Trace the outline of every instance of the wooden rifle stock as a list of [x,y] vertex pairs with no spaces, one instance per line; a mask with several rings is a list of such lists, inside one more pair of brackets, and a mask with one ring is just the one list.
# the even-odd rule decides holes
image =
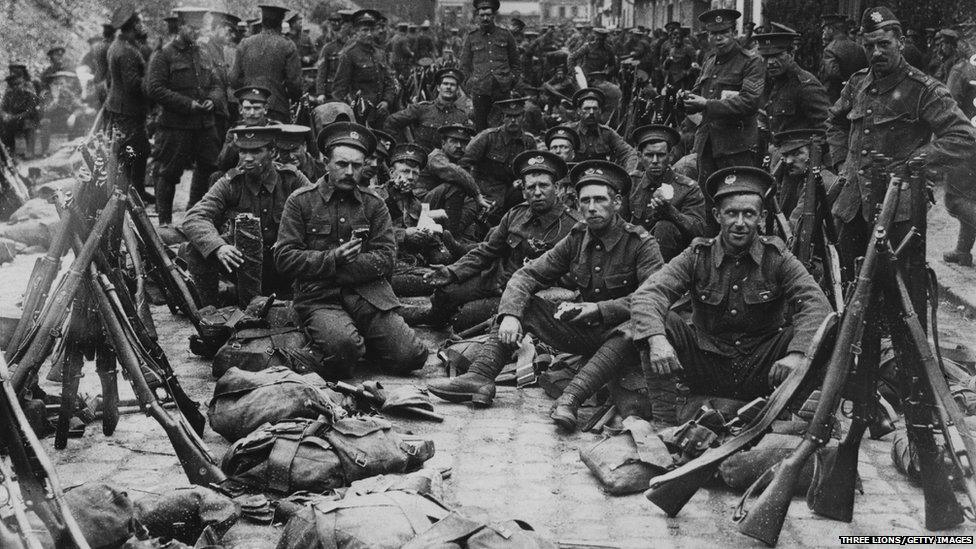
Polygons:
[[812,272],[812,261],[814,242],[814,234],[819,224],[819,212],[823,210],[818,200],[821,174],[822,139],[814,138],[809,141],[809,165],[803,190],[804,196],[804,209],[798,222],[793,241],[792,252],[801,262],[807,268],[808,272]]
[[872,299],[874,278],[879,264],[882,245],[887,245],[887,229],[894,217],[902,185],[899,179],[893,177],[887,189],[881,210],[874,231],[874,240],[869,243],[857,281],[841,322],[836,345],[831,355],[821,389],[821,396],[805,437],[792,454],[777,465],[773,479],[754,504],[753,508],[739,517],[739,532],[773,546],[777,543],[800,473],[807,460],[828,441],[834,425],[833,417],[840,402],[843,389],[846,383],[853,355],[859,354],[864,328],[864,319]]

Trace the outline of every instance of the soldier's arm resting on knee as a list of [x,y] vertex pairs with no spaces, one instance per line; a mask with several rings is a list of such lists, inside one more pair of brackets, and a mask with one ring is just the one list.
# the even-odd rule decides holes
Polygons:
[[553,286],[558,282],[560,278],[569,272],[571,263],[576,251],[571,237],[566,237],[561,240],[551,249],[538,258],[531,261],[514,273],[506,286],[499,303],[498,318],[508,315],[520,319],[524,308],[529,299],[539,290]]
[[385,204],[380,200],[365,202],[364,207],[370,223],[370,231],[368,240],[363,243],[361,252],[349,263],[336,267],[336,282],[343,285],[356,285],[366,282],[388,277],[392,275],[395,264],[396,252],[396,244],[394,230],[389,212]]
[[221,247],[228,244],[220,234],[220,229],[226,221],[225,217],[228,211],[227,198],[230,194],[231,188],[230,178],[222,177],[206,193],[196,204],[187,211],[181,226],[181,229],[188,239],[203,257],[209,257]]
[[[647,280],[662,268],[664,264],[660,249],[656,239],[648,235],[647,238],[643,238],[640,243],[640,247],[636,250],[636,271],[639,280]],[[602,301],[597,303],[603,322],[609,325],[616,325],[627,320],[631,315],[632,294],[618,298]]]
[[469,172],[465,170],[458,165],[451,162],[443,152],[438,151],[431,153],[428,157],[428,162],[425,169],[440,180],[448,182],[460,188],[464,193],[473,198],[478,198],[481,194],[475,181]]

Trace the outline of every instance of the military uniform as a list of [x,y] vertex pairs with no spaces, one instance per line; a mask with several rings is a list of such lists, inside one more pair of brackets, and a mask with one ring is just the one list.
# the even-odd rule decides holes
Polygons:
[[451,102],[443,101],[439,97],[431,101],[412,103],[405,108],[389,116],[386,121],[385,129],[396,137],[401,142],[407,142],[402,132],[408,126],[412,128],[414,141],[429,151],[438,147],[441,140],[438,129],[443,126],[454,124],[463,124],[469,119],[469,112],[457,101]]
[[576,150],[575,161],[592,160],[609,160],[620,165],[629,172],[637,169],[638,155],[634,148],[623,139],[618,133],[608,126],[602,124],[591,126],[584,124],[581,120],[568,125],[578,132],[580,139],[580,143]]
[[273,164],[264,180],[258,181],[233,168],[217,181],[198,203],[188,210],[181,227],[191,245],[187,255],[189,271],[201,298],[201,305],[217,305],[218,283],[222,268],[214,252],[223,245],[233,244],[233,224],[237,214],[248,213],[260,219],[264,252],[263,275],[264,295],[275,293],[280,297],[290,294],[291,279],[286,272],[276,270],[271,248],[276,242],[285,201],[292,192],[310,184],[307,178],[291,166]]
[[789,60],[778,57],[784,53],[791,53],[794,41],[800,36],[791,32],[777,32],[757,35],[758,51],[764,57],[775,58],[782,65],[783,73],[777,76],[770,75],[765,91],[764,106],[768,121],[767,126],[768,131],[774,134],[790,130],[821,128],[827,116],[827,111],[830,106],[826,91],[816,77],[800,68],[790,55]]
[[318,70],[316,76],[316,94],[327,97],[331,97],[335,73],[338,67],[339,54],[345,46],[345,42],[338,34],[334,39],[325,44],[319,52],[318,63]]
[[135,43],[127,41],[120,35],[113,42],[108,51],[108,69],[109,93],[105,103],[105,110],[108,115],[110,125],[123,136],[123,147],[131,147],[136,155],[131,164],[131,180],[136,189],[143,191],[145,187],[146,167],[150,149],[146,128],[146,118],[149,108],[143,85],[146,72],[146,63]]
[[511,184],[516,178],[510,167],[512,161],[520,152],[537,149],[535,138],[525,131],[518,135],[511,135],[502,126],[482,131],[472,139],[459,162],[461,167],[470,170],[482,194],[489,200],[493,201],[499,216],[521,201],[520,193]]
[[478,28],[470,32],[463,43],[459,57],[462,71],[468,76],[466,91],[471,96],[473,104],[473,119],[477,130],[483,130],[487,127],[488,116],[493,103],[497,100],[508,97],[515,86],[522,81],[522,62],[514,36],[506,29],[494,25],[487,31]]
[[602,71],[611,74],[615,71],[617,63],[615,54],[605,42],[603,43],[587,43],[574,51],[569,55],[568,63],[570,67],[578,65],[582,68],[584,74],[590,74],[591,72]]
[[412,67],[415,55],[410,46],[410,41],[405,33],[397,33],[392,39],[390,45],[392,66],[397,76],[402,79],[406,79],[409,74]]
[[276,30],[264,28],[261,32],[244,39],[238,46],[231,73],[230,82],[235,89],[246,86],[263,86],[272,92],[268,108],[269,116],[281,122],[290,122],[290,101],[297,102],[302,92],[302,78],[300,57],[294,42]]
[[361,92],[363,99],[371,104],[373,108],[368,111],[369,127],[382,127],[386,113],[380,113],[374,108],[380,103],[385,101],[391,107],[395,101],[396,84],[380,49],[372,44],[359,41],[350,45],[339,54],[339,60],[333,85],[332,95],[335,100],[348,102],[349,98]]
[[[706,212],[704,196],[699,186],[694,180],[676,173],[670,167],[660,179],[654,180],[647,171],[637,180],[624,200],[620,213],[625,220],[643,227],[655,237],[665,261],[670,261],[689,245],[692,239],[700,236],[704,233]],[[663,185],[670,185],[673,189],[673,198],[664,206],[655,210],[649,206],[655,192]]]
[[672,41],[666,42],[661,48],[661,55],[660,64],[668,83],[679,89],[688,89],[694,84],[692,70],[692,64],[696,62],[696,53],[694,48],[683,39],[677,45]]
[[825,47],[821,59],[819,73],[819,78],[827,90],[829,100],[833,103],[839,98],[845,82],[856,72],[868,66],[867,57],[863,47],[850,38],[842,32]]
[[429,204],[432,209],[444,209],[449,218],[442,225],[456,239],[466,239],[472,236],[473,227],[478,215],[478,207],[475,201],[480,192],[471,174],[452,161],[442,149],[436,148],[428,156],[427,165],[421,173],[417,183],[423,191],[423,201]]
[[[395,310],[400,306],[389,282],[396,260],[396,244],[390,215],[382,199],[369,189],[358,187],[345,191],[339,189],[325,177],[313,185],[296,191],[286,201],[275,249],[275,259],[278,270],[294,276],[294,307],[311,338],[330,359],[329,364],[337,375],[343,375],[356,362],[366,356],[396,372],[404,372],[423,367],[428,351]],[[333,144],[357,142],[366,154],[372,154],[376,142],[365,127],[349,123],[336,123],[324,129],[319,138],[322,150]],[[337,264],[334,249],[352,237],[352,231],[358,228],[370,229],[362,250],[351,263]]]
[[176,187],[184,170],[193,163],[194,171],[190,191],[189,205],[191,206],[201,199],[208,189],[209,177],[216,168],[216,159],[220,142],[216,132],[213,109],[208,112],[192,110],[192,102],[213,101],[215,110],[221,98],[215,61],[196,44],[188,44],[182,38],[171,42],[155,53],[151,58],[145,87],[148,97],[162,107],[154,142],[155,150],[153,155],[156,160],[156,207],[161,223],[169,223],[172,218],[172,204]]
[[[960,228],[955,249],[944,256],[945,261],[958,263],[962,265],[971,264],[971,251],[976,241],[976,188],[970,174],[976,171],[976,158],[970,158],[966,166],[961,168],[956,176],[947,177],[945,201],[947,211],[960,222]],[[965,58],[957,60],[950,70],[947,83],[947,88],[967,118],[971,121],[976,117],[976,83],[976,68]]]

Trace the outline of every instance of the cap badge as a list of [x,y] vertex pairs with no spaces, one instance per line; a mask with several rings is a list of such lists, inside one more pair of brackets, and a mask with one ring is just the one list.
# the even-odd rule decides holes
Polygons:
[[532,166],[544,163],[544,158],[540,156],[530,158],[527,163]]
[[252,89],[252,93],[255,94],[260,94],[260,91],[257,89]]
[[354,131],[350,132],[349,136],[354,139],[359,139],[360,137],[360,136],[357,131]]
[[244,137],[247,139],[252,139],[256,136],[255,135],[254,133],[249,133],[244,135]]
[[876,23],[881,23],[884,19],[883,15],[878,11],[873,11],[870,16],[872,20]]
[[730,174],[724,179],[724,183],[727,185],[731,185],[735,183],[738,177],[734,174]]
[[723,19],[721,15],[717,15],[715,18],[715,22],[718,23],[722,23],[723,21]]

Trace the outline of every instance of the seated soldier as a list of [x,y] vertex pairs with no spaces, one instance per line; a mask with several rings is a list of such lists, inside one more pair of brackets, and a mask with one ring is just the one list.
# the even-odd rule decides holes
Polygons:
[[307,333],[328,359],[325,366],[330,377],[347,377],[356,363],[365,357],[395,373],[405,373],[423,367],[428,354],[423,343],[395,310],[400,306],[389,282],[396,260],[396,244],[390,215],[381,198],[371,189],[359,185],[366,157],[374,152],[377,140],[368,128],[351,122],[336,122],[322,129],[316,141],[326,160],[326,175],[315,184],[296,191],[286,200],[275,250],[277,268],[294,276],[294,307]]
[[[562,240],[581,219],[579,214],[565,207],[558,199],[556,181],[565,177],[567,170],[565,163],[555,154],[545,151],[525,151],[513,160],[513,171],[521,177],[524,201],[505,214],[497,226],[492,229],[487,238],[453,264],[438,269],[430,278],[431,283],[438,288],[431,297],[430,322],[435,325],[454,324],[454,329],[460,331],[495,316],[502,292],[512,275],[529,261],[538,257]],[[452,319],[463,306],[467,313],[456,317],[464,319],[464,324],[457,324]]]
[[680,136],[675,129],[663,125],[648,125],[634,130],[634,138],[637,144],[643,175],[639,170],[633,175],[634,184],[620,211],[625,220],[642,226],[654,235],[658,241],[664,261],[669,261],[687,247],[693,238],[702,236],[704,231],[705,203],[701,189],[695,181],[671,170],[671,151],[680,141]]
[[[421,258],[425,264],[441,264],[451,260],[436,231],[418,225],[421,220],[424,204],[415,194],[419,175],[426,164],[427,154],[424,148],[412,143],[395,145],[390,156],[390,178],[383,192],[376,192],[380,196],[386,195],[385,201],[393,223],[396,242],[399,253]],[[410,267],[416,266],[416,260],[408,262]],[[441,221],[444,216],[437,216]]]
[[[601,123],[601,116],[606,102],[606,98],[601,90],[594,88],[586,88],[574,93],[573,101],[579,115],[579,121],[569,124],[580,135],[580,143],[576,151],[576,159],[580,161],[596,159],[609,160],[625,168],[629,173],[637,169],[638,159],[636,151],[626,140],[610,127]],[[625,182],[629,187],[630,181]],[[626,192],[627,188],[622,190]]]
[[46,89],[41,92],[40,99],[42,103],[43,117],[40,122],[39,131],[41,154],[46,155],[49,151],[52,134],[61,133],[65,134],[68,140],[84,133],[91,124],[95,114],[94,110],[83,101],[77,89],[79,85],[76,73],[65,71],[58,71],[48,75],[45,79]]
[[[234,94],[239,103],[239,115],[238,126],[264,126],[275,123],[268,118],[267,104],[272,92],[262,86],[249,86],[235,90]],[[217,158],[217,170],[211,176],[211,184],[224,174],[225,172],[238,165],[239,157],[233,133],[229,130]]]
[[[575,152],[580,144],[580,137],[576,130],[569,126],[557,126],[548,130],[545,135],[545,144],[547,149],[564,160],[570,169],[575,166]],[[576,193],[568,176],[556,182],[561,201],[570,209],[577,210],[578,206]]]
[[[587,364],[598,363],[596,370],[613,369],[619,362],[617,348],[604,346],[605,334],[630,318],[630,295],[639,284],[663,265],[656,241],[643,228],[625,222],[618,213],[622,200],[618,190],[627,183],[628,174],[623,168],[606,161],[583,161],[572,170],[571,177],[579,193],[580,209],[586,221],[575,226],[569,235],[540,257],[518,270],[507,284],[499,306],[499,322],[467,372],[456,378],[432,381],[427,386],[432,394],[452,402],[470,402],[479,406],[489,406],[495,394],[494,380],[511,356],[512,349],[520,342],[523,332],[532,334],[558,350],[589,357]],[[580,291],[582,302],[555,304],[533,295],[538,291],[561,282]],[[568,418],[560,416],[559,423],[575,426],[575,409]]]
[[[773,143],[781,159],[780,164],[774,174],[777,200],[784,215],[791,219],[791,228],[796,228],[796,220],[802,212],[803,194],[807,175],[811,169],[817,167],[810,165],[811,140],[818,138],[818,142],[824,143],[826,132],[821,129],[802,129],[780,132],[773,135]],[[827,213],[842,188],[839,177],[822,165],[819,172],[826,192]]]
[[371,188],[386,200],[386,186],[389,180],[389,155],[398,142],[390,135],[378,130],[373,130],[373,134],[376,139],[376,146],[374,151],[366,157],[360,180],[358,185]]
[[[458,101],[460,86],[464,80],[463,72],[454,68],[446,68],[435,72],[433,80],[436,86],[437,97],[432,101],[413,102],[387,118],[384,129],[390,132],[402,142],[412,141],[422,146],[429,151],[437,147],[440,142],[439,128],[453,124],[465,124],[469,118],[469,113],[465,108],[463,102]],[[406,139],[407,128],[412,129],[412,139]]]
[[[767,172],[753,167],[730,167],[715,172],[705,184],[715,206],[712,213],[721,228],[716,238],[695,238],[692,245],[639,287],[631,299],[631,335],[635,348],[624,355],[632,362],[639,356],[651,398],[652,412],[657,419],[675,421],[676,378],[680,378],[695,393],[744,400],[765,396],[801,363],[816,331],[831,310],[827,298],[811,275],[778,238],[761,236],[757,233],[766,214],[763,197],[773,181]],[[670,307],[688,291],[692,298],[692,325],[686,324]],[[789,311],[794,311],[789,322],[784,315]]]
[[302,173],[311,181],[315,181],[324,175],[324,166],[320,160],[308,152],[307,145],[311,130],[308,126],[292,124],[281,124],[279,128],[279,133],[276,143],[276,159],[278,163],[292,166]]
[[278,225],[287,197],[295,190],[311,184],[308,179],[292,167],[274,163],[274,142],[279,130],[275,127],[236,127],[229,131],[235,138],[235,147],[240,153],[240,164],[225,174],[209,189],[202,199],[187,212],[181,227],[189,242],[186,258],[190,275],[196,285],[202,305],[218,305],[218,282],[222,272],[232,274],[244,264],[245,257],[242,251],[234,245],[233,232],[235,217],[239,214],[250,214],[260,219],[263,245],[262,282],[264,296],[275,292],[279,297],[290,294],[290,278],[285,271],[276,270],[271,249],[278,236]]

